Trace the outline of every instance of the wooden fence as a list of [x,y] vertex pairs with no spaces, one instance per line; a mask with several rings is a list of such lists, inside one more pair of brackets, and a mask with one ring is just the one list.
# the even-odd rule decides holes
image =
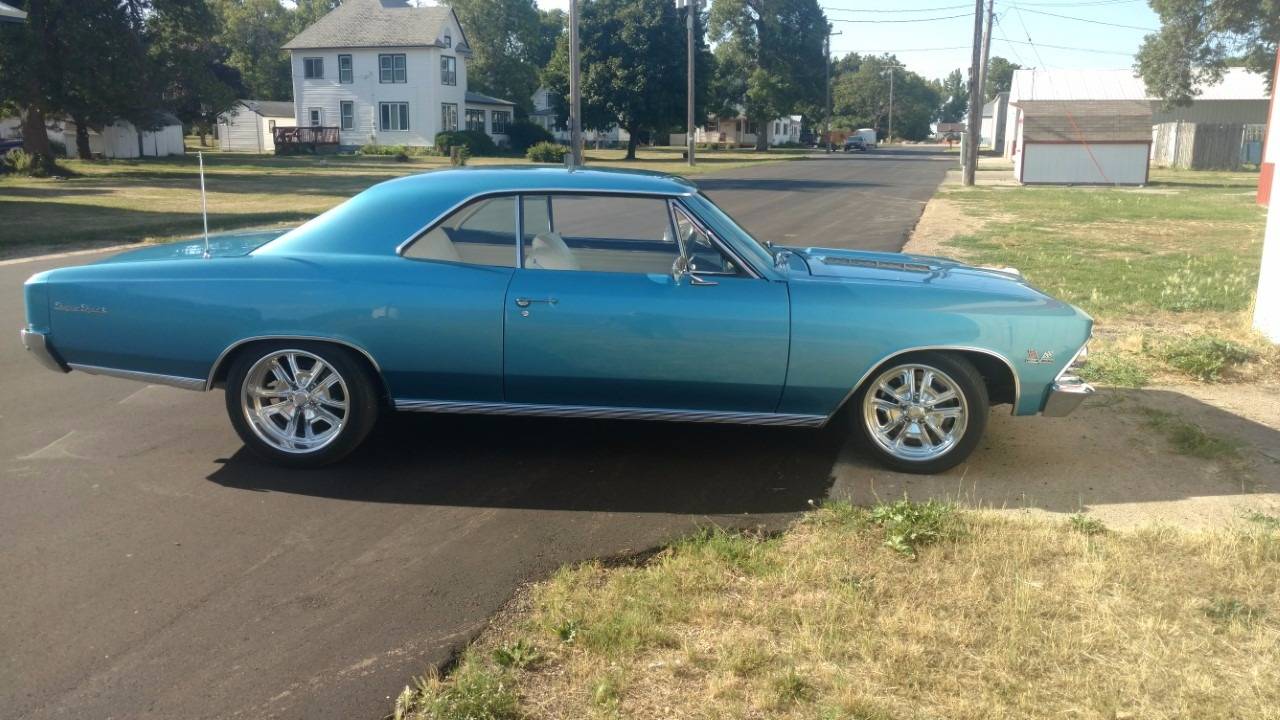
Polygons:
[[1256,163],[1254,156],[1258,154],[1254,147],[1258,133],[1257,125],[1177,122],[1170,122],[1154,125],[1151,161],[1157,165],[1183,169],[1212,170],[1239,170],[1244,163]]

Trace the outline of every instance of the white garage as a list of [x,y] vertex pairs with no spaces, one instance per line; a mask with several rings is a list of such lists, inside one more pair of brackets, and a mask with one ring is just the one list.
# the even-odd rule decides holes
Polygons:
[[1021,101],[1015,104],[1019,111],[1012,145],[1015,177],[1023,184],[1141,185],[1147,183],[1152,136],[1150,103],[1143,100],[1107,100],[1103,101]]
[[[128,121],[120,120],[99,130],[88,128],[89,151],[95,156],[114,158],[160,157],[185,154],[183,128],[178,118],[166,113],[158,113],[152,123],[153,128],[141,130]],[[66,119],[63,124],[63,139],[69,158],[77,155],[76,139],[76,123]]]
[[218,117],[217,132],[220,150],[229,151],[274,153],[274,131],[276,127],[296,127],[294,104],[290,101],[239,100],[231,109]]

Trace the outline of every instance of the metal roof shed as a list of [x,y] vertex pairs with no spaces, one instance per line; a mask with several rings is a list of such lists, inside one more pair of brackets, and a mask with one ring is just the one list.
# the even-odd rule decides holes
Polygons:
[[1020,111],[1013,146],[1014,173],[1023,184],[1073,184],[1138,185],[1147,183],[1152,135],[1152,107],[1146,100],[1102,100],[1084,101],[1028,100],[1015,103]]

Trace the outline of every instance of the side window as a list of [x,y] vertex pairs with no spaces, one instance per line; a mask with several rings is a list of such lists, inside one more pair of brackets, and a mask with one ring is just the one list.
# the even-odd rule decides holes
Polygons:
[[511,268],[515,266],[515,196],[505,196],[477,200],[457,210],[418,238],[402,252],[404,257],[423,260],[432,260]]
[[689,271],[701,275],[747,276],[746,272],[729,257],[722,253],[708,233],[692,220],[685,210],[678,205],[674,205],[674,216],[678,235],[690,260]]
[[672,233],[666,201],[662,198],[594,195],[524,195],[522,239],[526,269],[670,274],[678,256],[678,248]]

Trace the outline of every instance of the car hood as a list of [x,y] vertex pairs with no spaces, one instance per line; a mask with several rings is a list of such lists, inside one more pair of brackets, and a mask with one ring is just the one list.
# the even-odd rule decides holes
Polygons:
[[1014,284],[1028,286],[1017,269],[976,267],[946,258],[922,255],[810,247],[806,248],[786,248],[804,260],[811,275],[818,278],[902,282],[924,284],[968,285],[998,287]]
[[[210,234],[208,241],[208,256],[212,258],[227,257],[241,257],[284,234],[293,228],[285,227]],[[117,263],[195,259],[205,258],[205,241],[203,236],[171,243],[150,245],[118,254],[99,262],[102,263]]]

